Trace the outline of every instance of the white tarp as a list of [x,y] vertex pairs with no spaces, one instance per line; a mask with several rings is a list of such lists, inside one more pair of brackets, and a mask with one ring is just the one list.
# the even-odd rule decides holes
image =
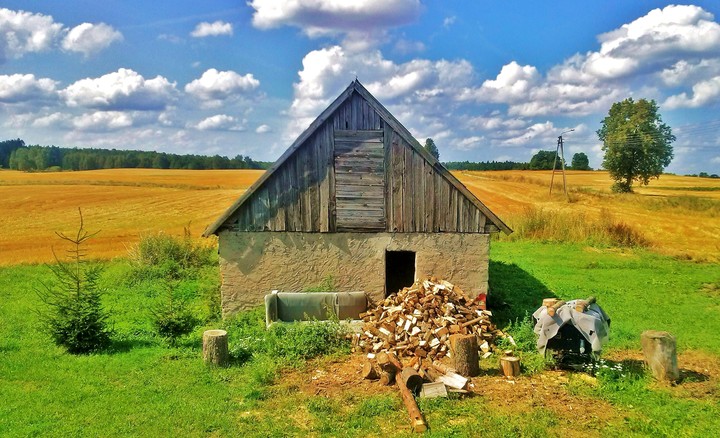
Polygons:
[[544,355],[548,340],[556,336],[560,328],[568,323],[573,324],[589,343],[593,352],[598,354],[608,339],[610,318],[597,304],[590,304],[585,312],[579,312],[575,310],[576,299],[568,302],[557,310],[554,316],[548,315],[546,306],[542,306],[534,312],[533,316],[537,322],[534,329],[535,333],[539,336],[537,343],[537,347],[540,353]]

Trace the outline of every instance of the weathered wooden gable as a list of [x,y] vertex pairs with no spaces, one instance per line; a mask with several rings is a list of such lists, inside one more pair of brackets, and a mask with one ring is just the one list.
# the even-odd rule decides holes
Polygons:
[[228,212],[209,228],[207,233],[214,233],[221,228],[244,231],[343,232],[449,232],[482,233],[509,229],[416,142],[402,125],[356,81],[310,126],[278,161]]

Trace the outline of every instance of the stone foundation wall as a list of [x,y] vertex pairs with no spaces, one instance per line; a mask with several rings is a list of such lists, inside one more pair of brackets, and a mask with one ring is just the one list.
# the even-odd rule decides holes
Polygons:
[[262,304],[264,295],[274,289],[285,291],[301,291],[305,288],[318,285],[331,275],[337,291],[364,291],[376,300],[385,296],[385,251],[416,251],[416,278],[433,275],[456,284],[472,296],[487,292],[489,239],[489,234],[419,233],[408,234],[396,233],[303,233],[281,232],[239,232],[223,231],[219,234],[220,262],[222,277],[222,308],[224,316]]

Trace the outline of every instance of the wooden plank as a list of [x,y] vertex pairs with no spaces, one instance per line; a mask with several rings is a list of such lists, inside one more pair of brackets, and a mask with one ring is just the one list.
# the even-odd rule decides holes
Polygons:
[[403,181],[403,212],[404,232],[415,232],[414,221],[414,213],[413,209],[414,193],[413,186],[414,182],[413,167],[413,152],[403,141],[402,143],[405,157],[404,164],[405,167],[403,172],[405,177]]
[[425,203],[426,205],[425,190],[426,181],[425,172],[425,162],[418,154],[414,154],[415,160],[414,166],[416,179],[415,188],[416,192],[414,196],[415,200],[415,218],[416,231],[421,232],[427,232],[425,216]]
[[435,204],[434,200],[435,194],[435,173],[430,165],[426,163],[424,168],[425,172],[424,177],[426,181],[425,186],[425,195],[424,199],[425,207],[425,228],[427,232],[431,232],[435,231],[434,221],[435,209]]
[[328,135],[329,127],[327,123],[318,134],[318,145],[317,162],[319,197],[319,232],[329,232],[328,218],[329,216],[328,212],[329,192],[327,174],[327,167]]
[[328,198],[329,202],[328,207],[328,232],[336,232],[336,184],[334,164],[334,130],[328,130],[326,139],[328,143],[328,150],[326,156],[327,162],[328,193]]
[[391,152],[392,162],[393,186],[393,223],[391,229],[397,232],[405,232],[404,221],[403,217],[404,211],[404,172],[404,151],[402,147],[398,142],[399,138],[393,133],[392,154]]
[[319,131],[314,137],[312,142],[308,146],[310,147],[308,151],[309,158],[308,167],[309,199],[310,213],[310,232],[320,232],[320,208],[318,174],[319,174],[318,157],[318,144],[321,140]]
[[383,142],[383,130],[351,130],[335,129],[335,137],[336,141],[347,141],[352,142],[356,141],[375,142]]
[[[392,132],[390,129],[384,129],[383,143],[384,151],[384,162],[385,188],[386,222],[387,227],[386,231],[393,232],[393,195],[392,191],[393,181],[392,168],[391,164]],[[374,118],[375,112],[371,108],[371,111]]]

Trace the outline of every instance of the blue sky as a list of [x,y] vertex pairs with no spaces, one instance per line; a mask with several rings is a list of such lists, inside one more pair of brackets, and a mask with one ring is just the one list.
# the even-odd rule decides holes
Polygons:
[[559,132],[576,129],[564,136],[567,155],[585,151],[594,167],[599,167],[603,156],[595,133],[612,103],[629,97],[655,99],[677,138],[674,159],[668,170],[677,173],[720,172],[720,1],[705,1],[683,4],[645,0],[524,1],[314,0],[191,1],[153,2],[130,0],[44,1],[4,0],[0,9],[0,125],[3,139],[22,138],[29,144],[139,149],[183,153],[247,155],[264,160],[275,160],[301,131],[356,77],[421,141],[432,136],[444,160],[528,160],[539,149],[554,150]]

